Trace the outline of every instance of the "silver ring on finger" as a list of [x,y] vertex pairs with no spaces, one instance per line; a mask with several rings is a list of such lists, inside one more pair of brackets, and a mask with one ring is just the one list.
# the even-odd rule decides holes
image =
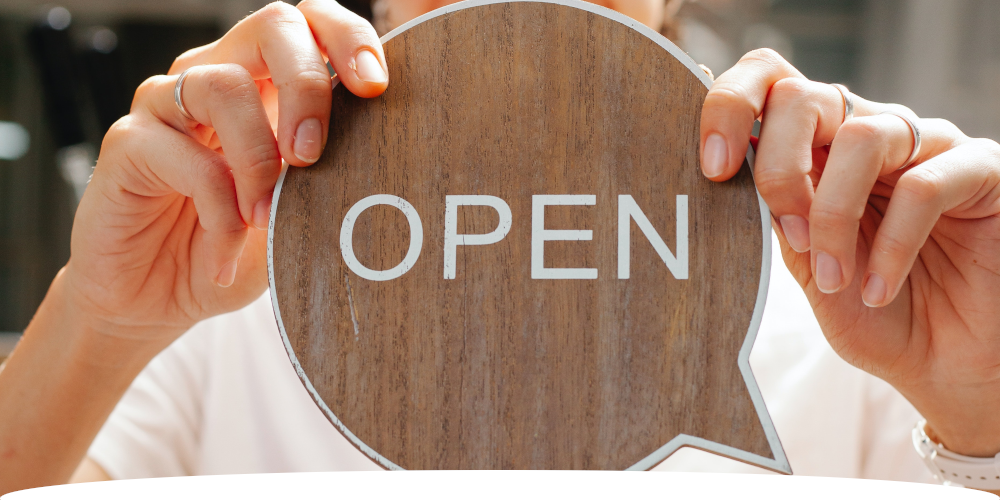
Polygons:
[[196,121],[188,111],[184,105],[182,98],[182,90],[184,82],[189,72],[192,68],[188,68],[180,74],[176,82],[174,90],[174,98],[176,106],[185,118],[192,121]]
[[844,115],[843,122],[846,122],[854,117],[854,106],[853,97],[847,87],[841,84],[831,84],[835,89],[839,91],[842,96],[844,104]]
[[897,171],[908,167],[917,160],[916,159],[920,152],[921,146],[921,133],[914,120],[910,117],[900,112],[893,110],[885,110],[878,114],[881,115],[890,114],[898,117],[905,121],[909,127],[911,131],[914,143],[911,153],[907,159]]

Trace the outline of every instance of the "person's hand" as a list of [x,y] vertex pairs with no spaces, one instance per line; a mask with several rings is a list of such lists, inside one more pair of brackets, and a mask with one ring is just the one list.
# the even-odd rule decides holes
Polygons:
[[[218,41],[180,55],[167,76],[150,77],[137,91],[130,114],[117,122],[107,133],[94,174],[78,209],[73,231],[71,257],[63,276],[68,295],[98,329],[120,336],[160,340],[161,347],[199,320],[243,307],[266,289],[266,232],[272,193],[284,161],[299,168],[318,160],[327,138],[332,88],[327,59],[344,85],[359,97],[376,97],[386,90],[388,79],[382,48],[374,29],[366,21],[331,0],[303,0],[297,8],[277,1],[243,20]],[[182,90],[182,102],[194,120],[187,119],[175,104],[174,89],[179,73],[190,68]]]
[[[332,87],[327,58],[346,88],[360,97],[375,97],[386,90],[388,78],[381,44],[370,24],[331,0],[303,0],[297,8],[275,2],[242,21],[218,41],[179,56],[168,76],[151,77],[137,91],[130,114],[117,122],[106,135],[94,174],[77,210],[72,236],[70,260],[54,281],[22,339],[0,373],[0,456],[9,457],[0,468],[0,493],[68,481],[116,403],[148,361],[199,320],[238,309],[260,296],[266,287],[266,234],[271,196],[284,160],[295,168],[310,165],[321,155],[328,131]],[[186,118],[173,100],[178,74],[190,67],[182,88],[182,102],[193,119]]]
[[[937,119],[919,119],[903,106],[874,103],[853,96],[855,118],[844,123],[845,107],[841,93],[831,85],[809,81],[776,53],[765,49],[746,54],[737,65],[716,79],[704,103],[701,125],[702,169],[707,178],[722,182],[732,177],[741,167],[755,118],[761,121],[754,176],[757,188],[771,210],[785,262],[806,293],[827,339],[838,353],[849,362],[891,383],[917,407],[947,449],[968,455],[993,457],[1000,449],[1000,148],[994,141],[969,138],[949,122]],[[900,170],[915,148],[911,128],[898,116],[880,113],[890,108],[911,116],[922,135],[922,148],[912,165]]]

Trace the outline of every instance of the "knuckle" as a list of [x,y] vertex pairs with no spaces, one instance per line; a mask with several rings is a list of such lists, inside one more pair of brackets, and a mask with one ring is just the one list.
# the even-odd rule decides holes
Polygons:
[[833,142],[838,146],[851,149],[861,147],[867,148],[883,159],[888,155],[889,145],[889,136],[877,117],[869,117],[865,116],[846,121],[838,130]]
[[852,228],[861,216],[855,216],[848,207],[831,202],[818,199],[814,201],[810,211],[809,218],[810,226],[818,231],[837,231]]
[[199,180],[199,189],[204,192],[217,194],[224,192],[232,187],[233,183],[232,175],[229,164],[225,157],[213,151],[207,149],[197,153],[194,162],[196,174]]
[[784,78],[779,80],[772,85],[771,93],[777,96],[784,96],[787,98],[793,97],[797,98],[808,92],[810,82],[803,78],[791,77],[789,78]]
[[191,66],[193,62],[197,60],[199,56],[207,51],[210,51],[218,42],[212,42],[210,44],[188,50],[184,52],[176,58],[174,60],[168,73],[174,74],[178,68]]
[[756,108],[752,98],[752,92],[746,86],[739,82],[735,81],[719,81],[717,80],[706,96],[703,109],[708,110],[720,110],[749,109],[752,114],[751,121],[760,114],[761,110]]
[[245,230],[247,226],[239,215],[235,208],[231,211],[227,212],[224,216],[218,217],[212,223],[210,228],[205,228],[216,232],[232,234],[233,233],[239,233]]
[[247,69],[237,64],[226,64],[216,66],[212,69],[208,79],[208,89],[211,96],[216,99],[224,100],[235,97],[241,97],[246,96],[251,90],[256,93],[257,89],[254,81]]
[[377,42],[378,37],[374,28],[371,23],[362,17],[348,10],[340,19],[343,31],[350,39],[362,43],[370,43],[373,36]]
[[131,108],[134,110],[141,103],[148,99],[156,85],[155,77],[150,77],[145,80],[137,87],[133,97]]
[[275,86],[280,90],[290,89],[297,96],[309,99],[320,98],[328,98],[332,93],[331,77],[328,72],[316,70],[305,70],[300,72],[291,80],[283,82],[275,82]]
[[329,34],[336,34],[332,37],[317,37],[317,41],[321,47],[331,58],[350,57],[362,48],[369,48],[376,49],[381,46],[377,32],[369,21],[337,3],[317,5],[323,0],[305,0],[298,5],[303,21],[311,24],[314,30]]
[[730,107],[734,105],[743,105],[747,103],[747,97],[748,93],[746,87],[736,82],[717,82],[709,91],[705,100],[705,107],[716,106]]
[[918,168],[907,172],[900,178],[896,186],[896,190],[900,192],[909,202],[920,204],[933,202],[940,199],[944,186],[944,180],[936,170],[928,168]]
[[245,230],[247,226],[242,220],[235,205],[232,210],[224,210],[220,213],[216,213],[206,216],[202,213],[199,213],[199,219],[204,228],[217,234],[238,234]]
[[343,27],[344,39],[346,42],[345,46],[351,47],[353,54],[355,48],[365,48],[363,47],[375,48],[379,46],[380,42],[377,34],[375,30],[366,20],[359,18],[356,23],[351,23],[347,26]]
[[877,247],[875,250],[880,254],[887,255],[891,257],[904,255],[909,252],[909,245],[895,234],[890,232],[880,232],[876,243]]
[[747,52],[741,59],[741,61],[756,62],[768,65],[780,66],[788,64],[786,60],[776,51],[770,48],[760,48]]
[[918,116],[910,108],[904,105],[896,103],[888,103],[883,105],[886,109],[895,111],[895,112],[903,114],[912,118],[916,118]]
[[197,183],[194,191],[197,205],[199,199],[204,199],[212,206],[220,207],[221,211],[213,211],[208,214],[200,214],[200,218],[206,229],[211,231],[227,233],[234,233],[244,230],[246,226],[239,214],[235,192],[235,184],[232,172],[224,156],[207,150],[196,154],[194,161]]
[[125,144],[134,133],[135,121],[131,115],[127,115],[118,119],[108,130],[105,134],[103,139],[101,148],[102,152],[106,151],[110,151]]
[[884,145],[886,141],[886,135],[883,128],[875,117],[859,117],[843,123],[837,132],[835,141],[841,144],[853,145],[866,144],[873,144]]
[[259,180],[271,180],[275,178],[280,171],[281,163],[280,153],[274,144],[260,144],[248,149],[245,153],[247,167],[240,172],[251,178]]
[[797,185],[802,183],[802,176],[782,168],[759,168],[755,175],[755,183],[762,196],[766,198],[785,195]]
[[135,94],[135,99],[140,99],[149,95],[152,90],[155,86],[157,81],[157,77],[153,76],[148,78],[141,83],[137,88]]
[[157,75],[148,78],[141,83],[136,89],[131,107],[133,110],[144,102],[148,102],[158,89],[162,87],[166,80],[172,80],[173,77],[162,75]]
[[297,12],[297,9],[286,3],[279,0],[270,3],[262,7],[252,15],[264,20],[284,20],[289,18],[293,12]]
[[234,210],[228,213],[226,217],[221,217],[215,224],[214,230],[225,233],[241,233],[248,227],[239,215],[239,211]]
[[295,7],[281,1],[274,1],[257,11],[248,18],[248,21],[265,25],[272,25],[279,28],[288,24],[305,25],[305,19],[301,11]]
[[820,112],[820,103],[814,98],[813,94],[814,84],[805,78],[790,77],[779,80],[772,85],[767,101],[767,107],[779,106],[792,108],[797,110],[801,113],[808,112],[810,116],[818,116]]

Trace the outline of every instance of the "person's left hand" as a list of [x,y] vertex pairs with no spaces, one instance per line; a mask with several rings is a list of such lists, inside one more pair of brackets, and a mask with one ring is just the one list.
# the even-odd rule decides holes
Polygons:
[[[72,236],[71,257],[56,284],[79,317],[80,331],[93,330],[99,338],[130,339],[129,353],[119,352],[112,358],[142,358],[165,347],[198,321],[244,307],[266,290],[266,237],[273,191],[284,161],[293,167],[306,167],[319,159],[327,139],[332,88],[328,64],[338,72],[338,82],[359,97],[381,96],[389,84],[381,44],[372,25],[332,0],[304,0],[296,7],[277,1],[250,15],[215,42],[180,55],[167,75],[151,77],[138,88],[129,114],[114,124],[106,135],[94,174],[78,208]],[[179,74],[189,70],[180,87],[187,117],[174,100]]]
[[[866,101],[854,95],[855,118],[844,122],[845,106],[841,93],[831,85],[810,81],[774,52],[766,49],[748,53],[736,66],[716,79],[704,103],[701,125],[702,167],[707,178],[722,182],[732,177],[741,167],[755,118],[762,120],[754,176],[758,190],[771,209],[786,264],[805,291],[830,345],[847,361],[891,383],[924,415],[930,428],[948,449],[965,455],[991,457],[1000,451],[1000,146],[991,140],[969,138],[947,120],[919,119],[904,107]],[[922,135],[922,146],[912,165],[902,168],[915,147],[910,127],[901,117],[879,113],[891,109],[911,116]]]

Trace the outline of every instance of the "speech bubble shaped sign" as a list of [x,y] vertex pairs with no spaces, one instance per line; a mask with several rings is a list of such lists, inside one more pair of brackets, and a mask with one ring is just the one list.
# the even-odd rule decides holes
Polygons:
[[686,55],[664,38],[632,20],[592,4],[573,1],[480,1],[458,3],[415,20],[383,38],[392,83],[382,97],[365,101],[335,86],[329,140],[321,159],[312,168],[288,168],[276,189],[269,240],[269,268],[273,306],[290,357],[309,393],[337,428],[372,459],[389,469],[648,469],[682,446],[691,446],[782,472],[791,472],[751,373],[748,359],[764,304],[770,261],[769,213],[755,191],[749,161],[733,180],[717,185],[703,178],[698,165],[700,110],[710,81]]

